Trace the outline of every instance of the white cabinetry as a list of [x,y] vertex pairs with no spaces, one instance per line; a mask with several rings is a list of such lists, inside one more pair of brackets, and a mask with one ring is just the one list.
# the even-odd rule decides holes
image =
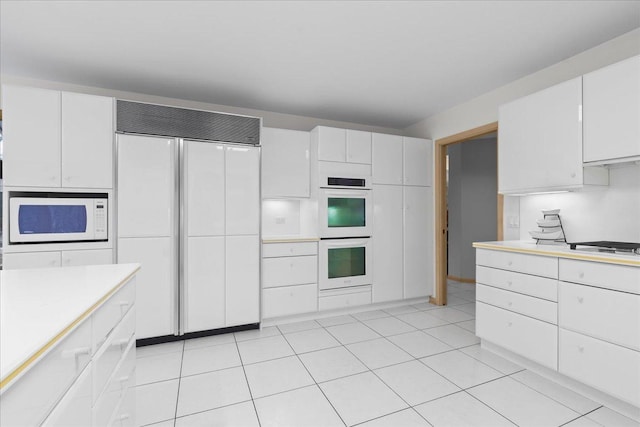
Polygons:
[[262,156],[262,198],[310,197],[310,137],[309,132],[270,128],[262,128],[261,138]]
[[584,135],[584,162],[590,162],[623,160],[640,156],[640,56],[636,56],[585,75],[583,81],[584,121],[583,129]]
[[317,266],[317,242],[292,242],[290,243],[263,243],[262,318],[269,318],[304,313],[313,312],[318,309]]
[[476,335],[486,340],[532,360],[551,369],[557,370],[558,364],[557,290],[558,258],[477,249],[477,280]]
[[378,302],[426,296],[432,294],[433,260],[433,211],[431,182],[432,144],[429,140],[374,133],[372,137],[373,154],[372,171],[374,209],[373,294],[373,301]]
[[39,360],[33,362],[31,367],[19,378],[2,391],[2,404],[0,408],[0,417],[4,425],[87,426],[111,425],[116,416],[123,417],[118,408],[133,408],[126,415],[135,425],[135,405],[128,401],[136,398],[130,391],[135,385],[135,277],[131,279],[89,316],[83,319],[68,335],[58,342]]
[[500,106],[499,110],[498,165],[499,176],[498,183],[500,193],[511,194],[579,188],[586,184],[608,185],[608,171],[601,168],[583,168],[582,159],[582,76]]
[[84,188],[112,188],[113,118],[113,102],[112,98],[16,86],[3,86],[4,140],[4,186]]
[[111,249],[98,249],[94,250],[80,250],[58,251],[29,252],[19,253],[5,253],[3,259],[3,267],[5,270],[18,269],[47,268],[65,266],[97,265],[104,264],[111,264],[113,261],[113,254]]
[[371,164],[371,133],[369,132],[319,126],[311,130],[311,137],[317,141],[318,153],[318,160],[323,161],[364,164]]
[[564,374],[640,408],[640,323],[640,290],[637,285],[640,281],[640,268],[634,267],[608,265],[599,263],[560,259],[560,285],[558,298],[560,335],[559,336],[559,371]]

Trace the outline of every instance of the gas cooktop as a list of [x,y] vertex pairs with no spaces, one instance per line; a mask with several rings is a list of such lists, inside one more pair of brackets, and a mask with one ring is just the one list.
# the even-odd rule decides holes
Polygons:
[[640,243],[621,242],[609,241],[594,241],[592,242],[583,242],[569,243],[570,249],[574,250],[579,249],[578,246],[594,247],[601,251],[612,252],[631,253],[640,254]]

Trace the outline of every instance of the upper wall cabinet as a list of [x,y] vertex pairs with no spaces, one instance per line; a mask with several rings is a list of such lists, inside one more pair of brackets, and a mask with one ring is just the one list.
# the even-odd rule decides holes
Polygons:
[[322,126],[318,126],[311,131],[312,138],[317,138],[318,146],[318,160],[325,161],[366,164],[371,164],[371,132],[334,128]]
[[310,161],[309,157],[310,141],[309,132],[271,128],[263,128],[261,136],[262,154],[262,197],[266,199],[271,198],[302,197],[310,197]]
[[579,188],[586,184],[594,184],[607,185],[609,173],[601,168],[591,168],[583,170],[582,155],[582,78],[579,77],[568,81],[501,106],[499,111],[498,165],[499,175],[499,193],[512,194],[572,189]]
[[433,162],[432,147],[432,141],[424,139],[407,137],[403,137],[403,185],[431,186],[432,182],[432,166]]
[[624,161],[629,158],[640,156],[640,55],[584,75],[583,80],[584,123],[583,127],[584,137],[584,162]]
[[62,187],[75,188],[112,188],[113,124],[113,98],[15,86],[3,86],[4,137],[4,177],[6,186]]

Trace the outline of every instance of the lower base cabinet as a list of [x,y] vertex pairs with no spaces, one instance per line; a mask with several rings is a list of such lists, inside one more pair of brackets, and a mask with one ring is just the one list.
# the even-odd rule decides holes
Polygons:
[[14,269],[47,268],[64,266],[101,265],[113,263],[113,256],[112,249],[92,249],[88,250],[51,251],[39,252],[5,253],[3,259],[3,269],[7,270]]
[[319,299],[319,310],[327,310],[352,307],[357,306],[364,305],[372,303],[372,292],[370,284],[365,286],[359,286],[348,288],[321,291]]
[[304,285],[287,286],[270,288],[263,290],[263,318],[270,318],[312,312],[317,310],[318,291],[317,284],[308,284]]

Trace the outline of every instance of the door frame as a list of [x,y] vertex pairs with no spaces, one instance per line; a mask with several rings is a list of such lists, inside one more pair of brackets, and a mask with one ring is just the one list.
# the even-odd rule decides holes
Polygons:
[[[447,228],[446,220],[447,214],[446,185],[446,164],[447,146],[471,140],[498,131],[498,121],[464,131],[450,136],[435,140],[434,147],[435,185],[435,264],[436,296],[430,298],[430,302],[437,305],[447,305],[447,262],[448,261],[446,232]],[[497,194],[497,240],[503,240],[503,195]]]

